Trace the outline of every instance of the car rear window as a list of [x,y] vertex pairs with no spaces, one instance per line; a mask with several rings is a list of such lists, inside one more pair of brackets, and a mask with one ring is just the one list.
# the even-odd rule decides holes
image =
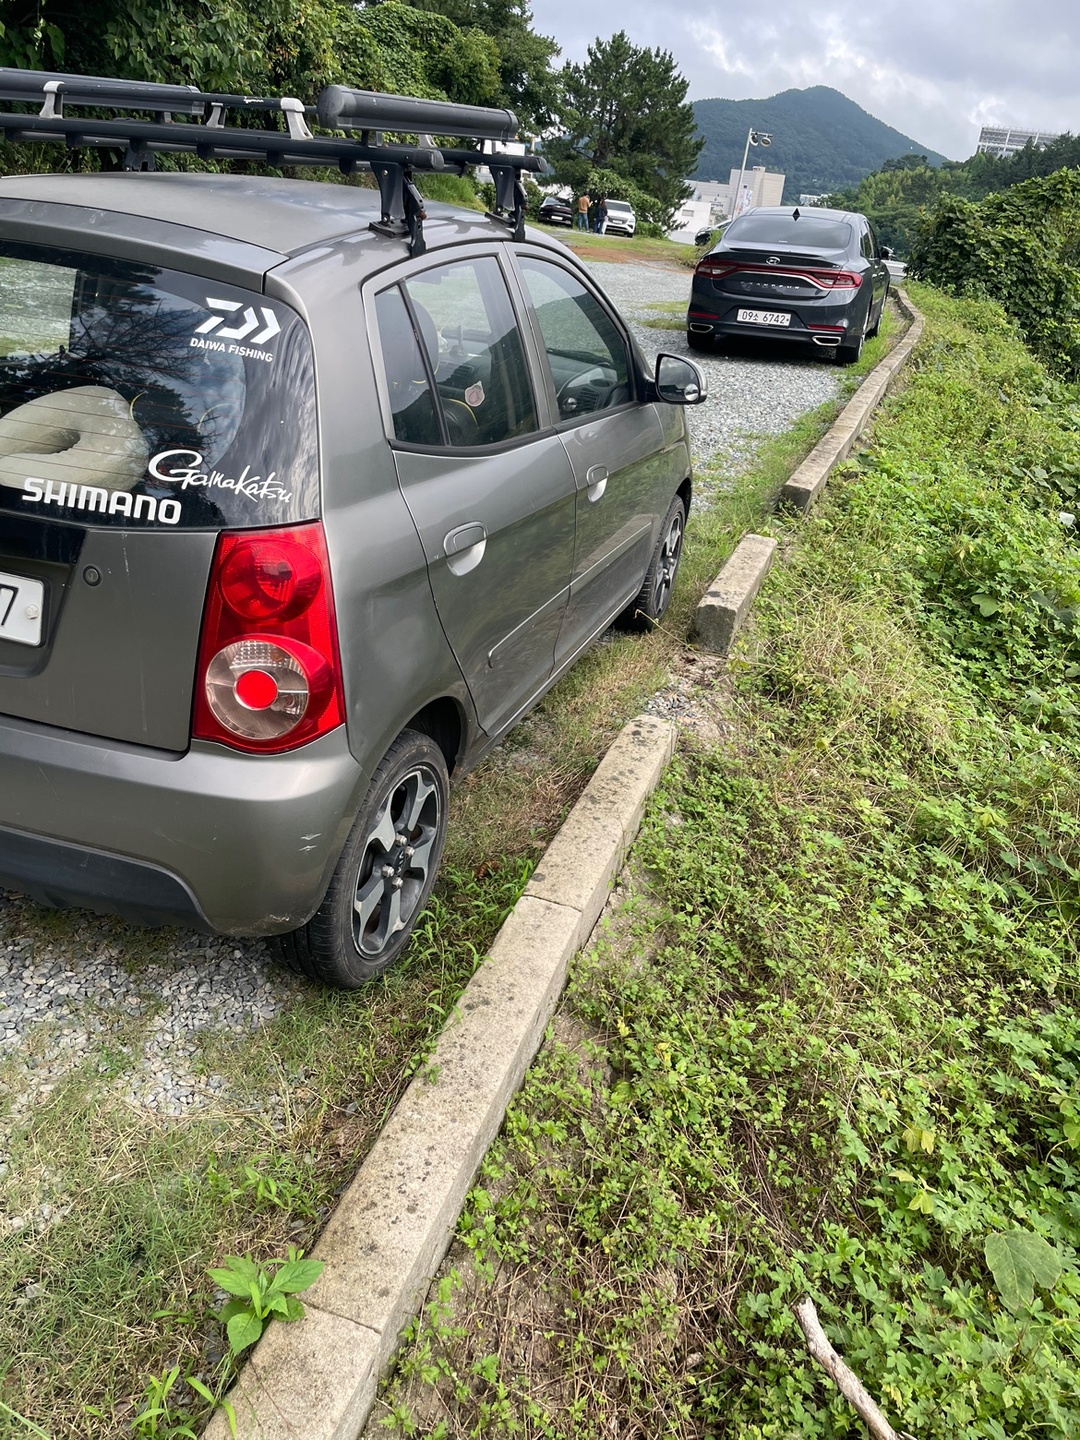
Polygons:
[[231,286],[164,269],[69,253],[6,245],[0,247],[0,510],[97,527],[204,529],[257,527],[310,520],[319,514],[315,395],[310,340],[302,319],[278,301]]
[[748,215],[731,222],[723,236],[723,243],[743,245],[758,244],[800,246],[812,249],[847,250],[852,238],[852,226],[847,222],[825,217],[809,215],[804,212],[796,220],[791,214],[779,215]]

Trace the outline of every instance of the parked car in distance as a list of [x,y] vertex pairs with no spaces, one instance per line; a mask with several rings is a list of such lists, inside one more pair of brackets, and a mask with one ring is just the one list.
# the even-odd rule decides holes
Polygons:
[[715,224],[701,229],[695,235],[694,244],[699,247],[709,244],[715,244],[723,234],[726,228],[730,224],[730,220],[725,219]]
[[815,208],[763,207],[749,211],[732,221],[695,270],[687,316],[687,336],[690,347],[704,351],[726,336],[773,338],[830,351],[842,364],[858,360],[865,339],[876,335],[889,289],[891,251],[878,243],[868,219],[859,213]]
[[633,236],[636,229],[636,215],[631,205],[625,201],[613,199],[606,199],[607,216],[606,233],[619,233],[629,236]]
[[573,225],[573,209],[572,202],[568,197],[549,195],[542,199],[539,210],[539,219],[547,223]]
[[[690,502],[692,468],[684,406],[705,399],[705,377],[691,360],[663,353],[648,367],[620,315],[566,246],[525,226],[520,172],[537,168],[533,157],[475,154],[492,168],[499,202],[489,215],[418,200],[409,168],[443,168],[440,151],[370,139],[385,124],[400,132],[482,137],[518,130],[512,113],[328,87],[319,97],[314,138],[299,100],[240,102],[246,125],[224,124],[221,100],[184,87],[5,70],[0,87],[20,108],[0,111],[0,134],[125,148],[144,160],[161,151],[377,170],[381,191],[296,179],[141,169],[4,177],[0,189],[0,887],[58,904],[229,935],[270,936],[293,967],[325,983],[352,988],[384,970],[401,952],[432,891],[446,835],[449,785],[478,762],[613,621],[642,630],[661,622],[671,596]],[[151,112],[158,120],[100,121],[108,108]],[[250,123],[257,109],[284,112],[287,128]],[[99,132],[70,112],[92,106]]]

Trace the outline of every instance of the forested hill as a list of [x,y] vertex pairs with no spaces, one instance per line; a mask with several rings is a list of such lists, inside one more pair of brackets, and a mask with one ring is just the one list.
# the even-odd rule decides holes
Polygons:
[[772,145],[766,149],[751,147],[747,165],[762,164],[787,176],[783,201],[793,203],[800,193],[830,193],[857,184],[864,176],[880,168],[884,161],[911,152],[926,156],[932,165],[940,164],[945,158],[880,121],[835,89],[820,86],[789,90],[766,99],[735,101],[717,98],[695,101],[692,109],[705,142],[694,178],[727,182],[731,168],[739,166],[750,126],[772,133]]

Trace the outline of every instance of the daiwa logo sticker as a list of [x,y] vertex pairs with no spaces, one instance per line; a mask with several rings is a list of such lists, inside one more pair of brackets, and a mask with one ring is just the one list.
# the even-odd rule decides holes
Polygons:
[[[243,302],[207,296],[206,309],[219,312],[198,326],[190,342],[191,347],[238,355],[244,358],[256,358],[271,362],[274,354],[252,347],[263,346],[281,332],[281,326],[273,310],[265,307],[244,306]],[[241,312],[236,324],[225,324],[226,319]],[[211,341],[202,337],[211,335],[215,337]],[[249,345],[239,345],[246,339]]]

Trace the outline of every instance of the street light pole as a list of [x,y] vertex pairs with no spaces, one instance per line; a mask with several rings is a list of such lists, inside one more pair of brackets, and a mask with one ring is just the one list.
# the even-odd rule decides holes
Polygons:
[[732,214],[731,218],[735,218],[741,203],[744,178],[749,149],[751,145],[770,146],[772,135],[758,131],[751,127],[748,131],[735,199],[732,205]]

